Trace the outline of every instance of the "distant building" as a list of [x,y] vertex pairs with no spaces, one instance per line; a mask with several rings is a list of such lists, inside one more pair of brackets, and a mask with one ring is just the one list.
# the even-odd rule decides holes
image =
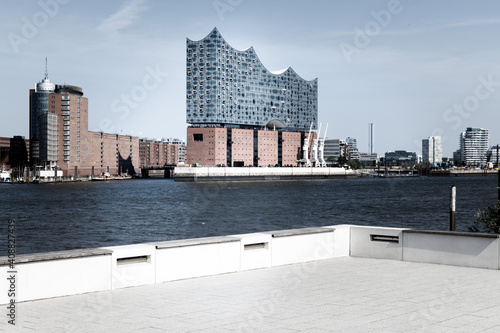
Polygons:
[[378,161],[378,158],[377,153],[365,153],[361,152],[360,154],[359,152],[359,161],[365,165],[368,166],[376,166]]
[[422,139],[422,163],[438,164],[442,163],[442,141],[440,136],[432,136],[427,139]]
[[462,165],[481,166],[485,166],[486,164],[487,158],[486,154],[488,149],[489,143],[489,131],[488,129],[468,127],[465,132],[460,133],[460,160]]
[[352,138],[348,137],[345,141],[347,145],[349,160],[359,160],[360,158],[360,156],[357,145],[357,140],[354,138]]
[[28,140],[21,136],[15,136],[12,138],[0,137],[0,167],[11,168],[29,166],[29,140]]
[[500,162],[500,149],[499,145],[496,145],[489,148],[486,155],[487,155],[487,162],[491,162],[497,168]]
[[[188,124],[186,146],[186,163],[210,166],[222,165],[235,166],[298,165],[303,158],[303,145],[310,129],[315,130],[317,126],[318,108],[318,84],[317,79],[309,81],[303,79],[290,68],[282,71],[269,72],[260,61],[252,47],[242,51],[232,48],[215,28],[210,34],[200,41],[187,40],[186,97],[186,120]],[[313,140],[317,138],[315,131],[311,136],[307,159],[311,160]]]
[[341,139],[326,139],[325,141],[324,152],[325,159],[332,158],[336,159],[337,161],[340,156],[342,156],[346,157],[346,154],[348,154],[346,141]]
[[166,139],[156,140],[143,138],[139,140],[139,168],[161,167],[165,165],[176,165],[183,164],[185,160],[185,141],[178,139]]
[[394,151],[390,151],[385,153],[385,157],[384,160],[387,166],[399,166],[403,165],[412,166],[416,164],[417,160],[417,154],[414,152],[410,152],[403,150],[398,150]]
[[458,166],[461,165],[461,154],[460,149],[459,149],[454,152],[453,153],[453,161],[454,165]]
[[114,174],[125,173],[134,174],[139,161],[139,139],[136,137],[88,131],[88,100],[83,95],[82,89],[76,86],[55,84],[49,81],[47,71],[43,80],[36,85],[35,89],[30,89],[30,137],[29,160],[32,165],[52,170],[62,170],[65,177],[72,176],[88,176],[105,172]]

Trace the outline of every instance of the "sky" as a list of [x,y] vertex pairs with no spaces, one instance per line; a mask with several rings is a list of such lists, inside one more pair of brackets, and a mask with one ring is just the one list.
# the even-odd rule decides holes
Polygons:
[[443,141],[443,155],[450,157],[459,147],[459,134],[469,127],[482,127],[490,130],[490,145],[500,144],[500,44],[498,38],[500,31],[500,1],[428,0],[341,1],[337,0],[174,0],[32,0],[4,1],[0,2],[1,37],[0,42],[0,64],[2,79],[0,91],[0,136],[28,135],[29,92],[44,76],[47,56],[49,77],[52,82],[80,86],[89,100],[89,130],[154,138],[186,138],[186,39],[201,40],[216,26],[229,45],[240,50],[253,46],[264,66],[272,71],[291,67],[306,80],[318,78],[318,102],[319,122],[328,126],[327,138],[356,138],[360,152],[368,151],[368,123],[374,123],[374,150],[380,156],[391,150],[406,150],[421,153],[422,139],[439,135]]

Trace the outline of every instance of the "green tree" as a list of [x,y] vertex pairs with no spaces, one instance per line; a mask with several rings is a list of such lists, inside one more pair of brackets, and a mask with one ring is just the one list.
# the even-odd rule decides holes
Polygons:
[[360,160],[354,159],[356,160],[351,160],[347,162],[348,166],[353,169],[362,169],[364,168],[364,164],[359,161]]
[[339,156],[338,159],[338,163],[339,167],[341,167],[347,164],[348,161],[345,156]]
[[482,232],[495,233],[500,234],[500,202],[495,205],[487,207],[483,210],[479,210],[476,215],[476,219],[473,224],[473,225],[469,227],[469,231],[478,232]]

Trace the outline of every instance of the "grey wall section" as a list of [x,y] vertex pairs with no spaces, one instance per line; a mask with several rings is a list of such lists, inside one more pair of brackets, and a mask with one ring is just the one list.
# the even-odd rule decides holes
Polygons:
[[271,120],[279,120],[287,129],[308,130],[312,121],[313,129],[317,129],[318,107],[318,83],[317,79],[309,81],[302,79],[291,67],[279,73],[269,72],[260,61],[253,48],[240,51],[233,48],[226,42],[216,28],[207,36],[199,41],[187,40],[187,87],[186,91],[187,102],[186,119],[189,124],[224,124],[246,126],[266,126]]

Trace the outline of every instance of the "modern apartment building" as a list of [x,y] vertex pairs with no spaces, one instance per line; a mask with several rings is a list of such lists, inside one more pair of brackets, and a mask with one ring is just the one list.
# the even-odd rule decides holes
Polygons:
[[[240,51],[233,48],[223,38],[215,28],[210,34],[200,41],[187,40],[186,97],[187,104],[186,119],[189,126],[187,130],[187,142],[186,163],[190,164],[239,166],[298,165],[303,156],[303,143],[309,141],[310,145],[318,133],[313,133],[310,140],[305,140],[309,135],[309,131],[317,129],[318,103],[317,96],[318,92],[317,79],[309,81],[303,79],[290,68],[281,71],[271,72],[266,69],[257,56],[253,48]],[[312,156],[312,149],[308,149],[308,159]]]
[[473,166],[482,166],[486,165],[487,158],[486,154],[489,146],[489,129],[468,127],[465,132],[460,133],[460,154],[461,164]]
[[344,141],[346,141],[348,152],[349,160],[359,160],[360,158],[360,154],[357,145],[357,139],[349,137]]
[[440,136],[432,136],[427,139],[422,139],[422,162],[425,163],[435,164],[436,163],[442,163],[442,141]]

